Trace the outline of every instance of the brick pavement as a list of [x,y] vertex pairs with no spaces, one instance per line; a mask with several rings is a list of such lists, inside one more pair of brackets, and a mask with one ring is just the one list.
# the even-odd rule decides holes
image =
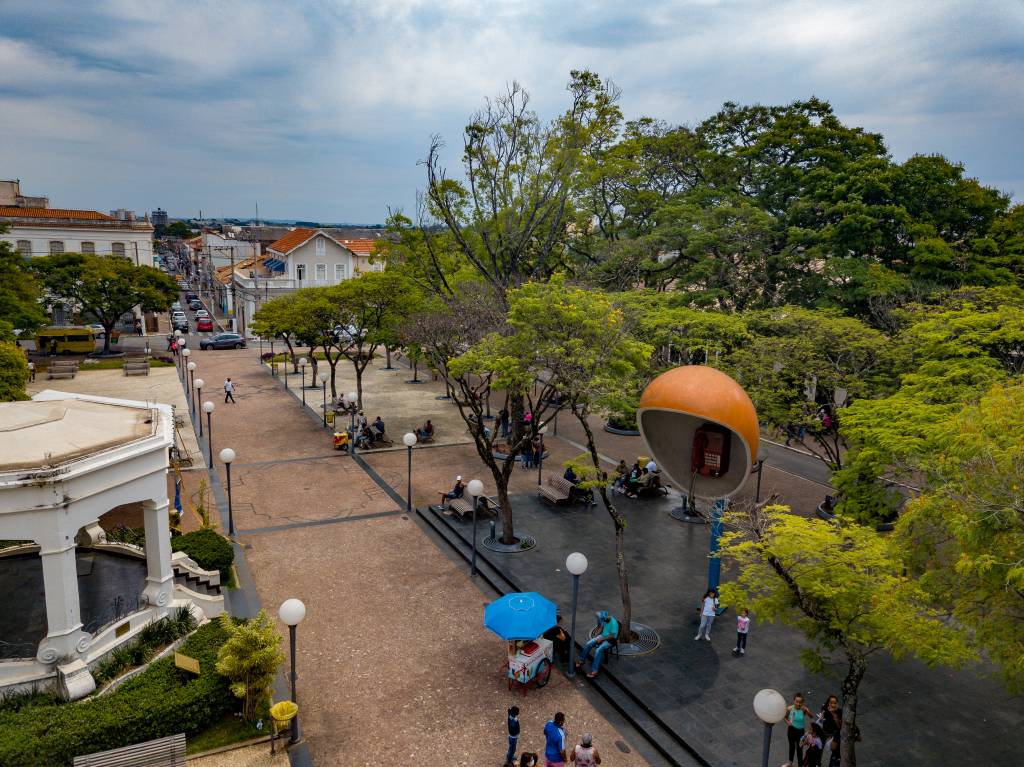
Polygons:
[[[556,674],[547,688],[524,697],[510,692],[498,670],[505,646],[482,627],[482,606],[493,597],[480,591],[461,568],[444,556],[371,477],[346,456],[323,448],[325,435],[314,420],[265,373],[252,350],[199,354],[200,374],[219,384],[228,374],[237,382],[236,405],[218,403],[213,419],[215,453],[228,444],[238,453],[232,473],[237,529],[262,603],[273,611],[286,598],[297,595],[307,603],[307,618],[299,629],[299,698],[306,736],[317,767],[385,762],[410,762],[467,765],[499,764],[504,750],[504,710],[514,703],[523,708],[523,748],[542,749],[542,724],[558,708],[567,714],[570,737],[592,729],[610,767],[641,767],[647,763],[569,681]],[[216,461],[219,481],[225,483],[223,467]],[[402,466],[401,451],[388,454]],[[617,741],[631,751],[627,755],[613,745]],[[457,448],[435,448],[437,455]]]

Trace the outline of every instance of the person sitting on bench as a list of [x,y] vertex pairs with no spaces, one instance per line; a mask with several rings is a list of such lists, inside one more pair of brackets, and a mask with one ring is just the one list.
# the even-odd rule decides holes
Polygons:
[[465,490],[465,486],[463,483],[462,476],[458,475],[456,478],[456,482],[451,491],[445,492],[440,492],[441,499],[439,505],[444,506],[446,501],[451,499],[455,499],[463,497]]
[[357,449],[363,449],[372,446],[374,439],[373,433],[367,425],[359,429],[357,425],[358,434],[356,438],[356,445]]
[[595,506],[596,502],[592,489],[584,489],[578,488],[579,478],[575,473],[572,467],[568,466],[564,474],[563,478],[574,486],[573,494],[579,497],[585,502],[590,503],[590,505]]
[[375,439],[382,442],[385,438],[385,424],[379,415],[378,415],[372,425],[375,432]]
[[427,440],[432,439],[434,432],[434,428],[430,419],[428,419],[424,425],[415,430],[417,437],[421,440]]
[[617,620],[606,611],[603,610],[597,613],[598,629],[597,635],[585,644],[581,658],[576,663],[576,668],[581,668],[591,652],[595,653],[590,672],[586,675],[594,679],[599,673],[602,657],[605,652],[618,642],[620,628]]

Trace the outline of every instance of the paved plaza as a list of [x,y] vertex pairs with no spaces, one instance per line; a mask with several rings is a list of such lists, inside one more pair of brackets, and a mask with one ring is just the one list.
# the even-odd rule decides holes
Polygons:
[[[554,675],[548,688],[523,696],[509,691],[499,670],[505,646],[481,626],[482,608],[495,594],[469,578],[464,563],[428,534],[415,516],[404,514],[408,456],[404,447],[363,453],[356,460],[331,448],[330,432],[319,423],[320,390],[309,390],[305,410],[294,387],[288,392],[252,350],[200,353],[195,359],[212,395],[228,375],[236,382],[236,405],[214,397],[213,450],[231,446],[238,454],[231,475],[241,589],[227,596],[233,612],[246,615],[263,606],[271,611],[292,595],[307,602],[307,618],[299,629],[299,701],[310,752],[316,765],[362,765],[371,753],[395,761],[468,765],[501,763],[505,709],[514,703],[523,708],[523,748],[543,750],[542,725],[557,709],[567,713],[570,739],[592,729],[608,765],[630,767],[666,763],[590,689],[591,682]],[[708,528],[676,521],[669,513],[681,503],[675,492],[665,499],[638,501],[615,497],[628,521],[627,540],[634,619],[656,629],[662,645],[650,655],[612,660],[608,670],[681,735],[708,765],[749,765],[760,757],[760,727],[751,710],[752,694],[764,687],[806,692],[813,708],[838,689],[838,676],[812,676],[800,665],[801,636],[790,629],[754,622],[747,657],[732,657],[734,614],[729,610],[714,626],[712,643],[694,642],[697,602],[706,581]],[[865,764],[1010,763],[1016,750],[1012,736],[1021,720],[1013,701],[976,667],[959,673],[875,656],[863,687],[859,719],[865,738],[858,751]],[[521,588],[543,592],[568,610],[570,581],[563,563],[568,552],[582,550],[591,561],[580,591],[580,636],[600,608],[621,614],[614,564],[611,523],[603,507],[553,508],[536,500],[537,471],[515,468],[511,484],[517,529],[538,538],[536,549],[516,555],[481,554]],[[460,474],[493,485],[450,402],[434,399],[444,391],[439,384],[405,385],[409,370],[381,371],[367,370],[366,411],[371,420],[380,411],[393,441],[429,414],[449,441],[413,449],[413,504],[423,509]],[[773,494],[808,515],[827,490],[813,459],[764,443],[763,497]],[[556,437],[550,429],[545,475],[581,453],[582,429],[563,412]],[[610,461],[644,454],[641,439],[597,432],[600,451]],[[210,500],[225,503],[226,473],[217,460]],[[194,498],[203,471],[185,472],[184,496]],[[784,762],[784,733],[778,730],[770,763]],[[74,379],[81,386],[120,381],[94,373]],[[750,477],[740,499],[752,497],[757,477]],[[450,521],[468,542],[470,524]],[[199,519],[187,516],[183,526],[193,530]],[[956,714],[963,711],[979,712],[977,719]]]

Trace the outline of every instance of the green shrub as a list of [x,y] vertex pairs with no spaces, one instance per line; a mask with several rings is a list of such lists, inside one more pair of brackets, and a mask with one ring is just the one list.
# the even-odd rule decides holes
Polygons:
[[129,669],[143,665],[161,649],[195,629],[196,622],[188,608],[180,607],[173,613],[144,627],[131,644],[119,647],[97,666],[92,674],[99,685],[118,676]]
[[171,547],[173,551],[182,551],[195,561],[201,568],[208,570],[218,570],[224,583],[230,582],[234,553],[229,541],[212,529],[203,529],[171,538]]
[[215,669],[218,649],[228,638],[220,622],[214,621],[198,629],[185,643],[180,652],[200,660],[201,673],[198,677],[175,667],[172,658],[161,659],[108,695],[86,702],[53,705],[42,700],[37,704],[32,701],[13,709],[0,709],[0,765],[69,765],[75,756],[115,748],[183,732],[193,734],[218,721],[227,713],[238,708],[228,682]]

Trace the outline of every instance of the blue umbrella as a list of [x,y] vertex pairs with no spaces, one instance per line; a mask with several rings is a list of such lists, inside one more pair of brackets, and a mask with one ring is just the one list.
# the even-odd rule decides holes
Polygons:
[[485,608],[484,625],[501,638],[507,640],[532,640],[542,635],[544,631],[555,625],[557,609],[555,604],[537,592],[510,593],[499,598]]

